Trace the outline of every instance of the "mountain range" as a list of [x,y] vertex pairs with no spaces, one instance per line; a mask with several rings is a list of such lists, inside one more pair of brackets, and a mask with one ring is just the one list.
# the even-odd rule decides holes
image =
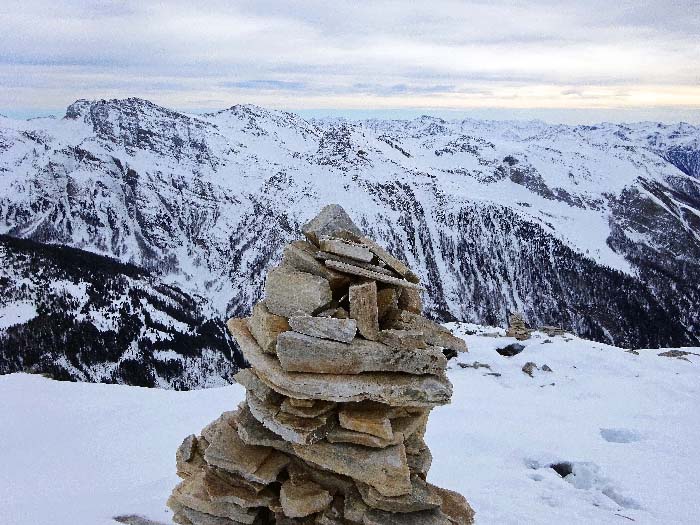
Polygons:
[[[239,358],[220,326],[226,317],[246,314],[262,292],[266,268],[279,259],[281,246],[299,236],[300,226],[328,203],[340,203],[364,231],[417,270],[425,286],[425,312],[439,321],[464,321],[503,326],[510,312],[520,311],[531,325],[557,325],[590,339],[626,347],[694,346],[700,340],[700,128],[689,124],[638,123],[573,126],[517,121],[447,120],[426,116],[410,120],[305,119],[292,113],[241,104],[215,113],[196,115],[170,110],[141,99],[77,101],[60,118],[0,119],[0,256],[3,261],[0,312],[21,312],[17,321],[0,321],[0,373],[30,368],[87,380],[138,382],[118,371],[121,361],[149,363],[150,375],[139,382],[175,388],[201,387],[203,375],[224,382]],[[67,315],[100,334],[119,332],[119,318],[104,325],[104,304],[123,305],[130,295],[147,299],[132,299],[130,314],[141,328],[106,346],[101,337],[87,337],[80,353],[33,337],[39,315]],[[57,280],[92,292],[76,302],[57,301],[45,291]],[[188,355],[177,340],[179,332],[192,337],[206,322],[211,336]],[[153,329],[146,320],[153,310],[174,321]],[[179,306],[169,313],[158,305],[173,300]],[[158,350],[145,343],[160,338]],[[156,363],[172,358],[170,366]],[[109,268],[98,275],[93,268]]]

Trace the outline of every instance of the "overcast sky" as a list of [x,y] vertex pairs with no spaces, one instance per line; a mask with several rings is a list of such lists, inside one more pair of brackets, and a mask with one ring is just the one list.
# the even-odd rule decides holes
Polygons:
[[497,116],[539,116],[560,121],[630,118],[700,121],[700,0],[638,0],[424,1],[283,1],[279,0],[151,2],[4,0],[0,3],[0,114],[22,116],[61,110],[77,98],[142,97],[173,108],[198,111],[222,108],[245,102],[315,114],[325,113],[406,115],[422,113],[460,113]]

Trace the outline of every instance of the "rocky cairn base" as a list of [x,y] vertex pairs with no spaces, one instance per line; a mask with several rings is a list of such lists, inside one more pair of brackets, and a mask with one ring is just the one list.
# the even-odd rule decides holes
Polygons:
[[174,513],[174,522],[184,525],[279,524],[447,525],[473,523],[473,512],[463,496],[425,482],[433,458],[423,439],[430,409],[450,402],[452,387],[445,374],[447,357],[466,350],[465,342],[421,315],[421,290],[415,273],[362,233],[340,206],[330,205],[304,227],[305,241],[295,241],[285,247],[282,264],[268,272],[264,300],[256,304],[249,319],[230,319],[228,326],[252,368],[240,371],[235,379],[246,388],[246,399],[236,411],[227,412],[203,429],[200,436],[188,436],[176,452],[177,470],[183,481],[175,488],[168,502]]

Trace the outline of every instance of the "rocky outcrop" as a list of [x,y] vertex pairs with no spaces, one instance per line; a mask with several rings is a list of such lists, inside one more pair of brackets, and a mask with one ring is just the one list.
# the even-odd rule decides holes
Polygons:
[[[267,275],[266,298],[255,306],[251,319],[231,319],[227,325],[252,368],[239,371],[235,379],[247,389],[246,400],[236,411],[228,412],[202,430],[201,435],[186,437],[176,454],[177,472],[183,479],[168,499],[176,523],[184,525],[270,524],[365,525],[413,524],[462,525],[473,523],[474,512],[463,497],[425,481],[432,458],[423,438],[431,408],[449,403],[452,387],[445,374],[448,353],[467,350],[464,342],[420,315],[401,309],[400,303],[420,309],[419,281],[405,265],[362,235],[341,207],[328,206],[304,228],[306,246],[296,240],[295,253],[317,252],[318,261],[346,276],[345,285],[331,288],[328,277],[321,277],[306,258],[287,258]],[[376,265],[383,280],[374,280],[356,271],[356,262]],[[407,289],[412,291],[403,303],[399,299]],[[396,327],[402,323],[410,325],[410,330]]]

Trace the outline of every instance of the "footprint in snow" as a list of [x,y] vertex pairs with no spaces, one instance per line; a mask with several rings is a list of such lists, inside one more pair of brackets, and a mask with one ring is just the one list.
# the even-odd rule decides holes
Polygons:
[[640,434],[634,430],[622,428],[601,428],[600,431],[602,438],[608,442],[615,443],[631,443],[640,441],[642,438]]

